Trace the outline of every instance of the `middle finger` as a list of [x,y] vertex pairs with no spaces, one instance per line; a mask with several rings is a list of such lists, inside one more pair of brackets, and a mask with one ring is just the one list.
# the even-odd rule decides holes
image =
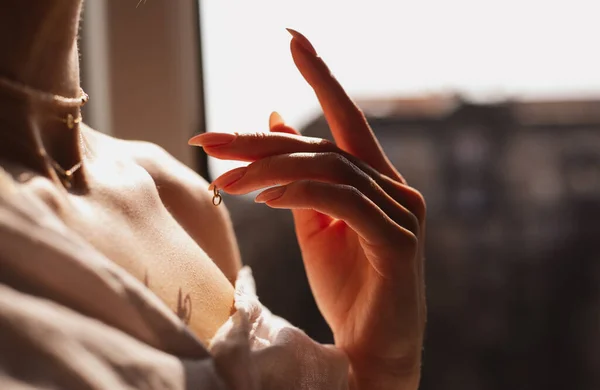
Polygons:
[[410,211],[382,189],[373,178],[368,175],[341,154],[330,152],[324,153],[294,153],[277,155],[258,160],[247,167],[235,169],[217,178],[212,184],[230,194],[245,194],[263,188],[275,185],[283,185],[302,180],[312,180],[330,183],[349,185],[355,188],[376,204],[393,220],[417,236],[419,229],[419,223],[417,219]]

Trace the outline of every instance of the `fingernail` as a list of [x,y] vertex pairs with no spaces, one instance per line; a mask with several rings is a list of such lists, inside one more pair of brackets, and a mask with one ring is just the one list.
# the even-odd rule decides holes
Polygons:
[[258,203],[265,203],[269,201],[275,200],[281,197],[284,193],[287,187],[283,186],[279,186],[277,187],[269,188],[261,193],[255,198],[255,202]]
[[243,177],[246,172],[247,168],[245,167],[241,167],[230,171],[224,174],[213,181],[209,186],[209,190],[213,190],[215,186],[218,188],[224,189],[238,181]]
[[317,57],[317,53],[315,49],[308,39],[303,35],[297,31],[290,28],[286,29],[301,46],[311,54]]
[[228,144],[232,142],[236,138],[236,134],[224,133],[217,133],[209,132],[193,136],[188,142],[189,145],[202,146],[202,147],[209,146],[220,146]]
[[285,123],[283,119],[280,114],[274,111],[275,112],[272,112],[269,118],[269,129],[273,129],[277,127],[285,125]]

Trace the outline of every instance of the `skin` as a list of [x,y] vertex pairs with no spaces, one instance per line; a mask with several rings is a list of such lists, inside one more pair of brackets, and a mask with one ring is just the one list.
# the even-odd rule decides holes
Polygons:
[[[33,106],[22,103],[2,89],[0,93],[0,164],[14,179],[19,189],[40,198],[70,229],[84,237],[98,250],[143,282],[189,325],[202,341],[207,342],[231,314],[234,292],[232,284],[240,265],[239,254],[226,208],[216,208],[211,204],[212,194],[206,190],[208,183],[157,146],[141,142],[124,141],[103,135],[83,125],[70,130],[57,120],[57,111],[52,106],[42,110],[30,108],[40,106],[34,98],[24,99],[34,102]],[[69,97],[79,96],[79,67],[76,41],[81,3],[75,0],[48,1],[26,0],[3,1],[4,12],[0,13],[0,52],[12,54],[0,56],[0,75],[40,90]],[[75,173],[73,189],[66,190],[46,158],[39,151],[44,150],[63,167],[68,168],[83,159],[85,164]],[[68,109],[74,116],[79,115],[76,109]]]
[[[270,133],[257,135],[201,135],[190,141],[217,158],[251,161],[250,166],[221,176],[212,184],[234,195],[276,185],[256,198],[271,207],[291,209],[311,286],[321,310],[335,334],[335,345],[348,355],[351,365],[351,385],[358,389],[417,389],[419,380],[425,312],[422,260],[425,208],[422,196],[408,185],[384,155],[367,122],[305,38],[292,31],[291,52],[298,69],[317,94],[337,144],[300,136],[276,115],[271,116]],[[179,290],[191,297],[192,313],[187,323],[206,342],[230,314],[233,295],[232,280],[239,266],[239,256],[226,210],[211,206],[212,193],[206,190],[207,183],[155,145],[109,138],[82,125],[70,132],[41,113],[31,111],[0,92],[0,160],[3,168],[12,174],[19,187],[41,198],[72,230],[87,238],[93,246],[141,280],[176,312]],[[0,74],[41,90],[72,97],[78,96],[79,84],[76,37],[81,1],[6,0],[3,4],[9,10],[0,14],[0,52],[12,54],[0,57]],[[83,168],[76,172],[73,188],[67,192],[47,161],[38,151],[42,148],[65,168],[85,158]],[[32,115],[42,126],[32,126]]]
[[319,308],[333,331],[336,345],[350,358],[352,387],[363,389],[416,389],[420,378],[421,353],[426,315],[423,275],[423,252],[425,225],[425,203],[420,193],[409,186],[385,155],[362,113],[347,95],[308,40],[291,29],[291,50],[294,61],[303,77],[313,87],[337,143],[301,136],[275,113],[270,117],[270,134],[202,134],[190,140],[191,144],[203,146],[208,154],[218,158],[252,162],[249,166],[228,171],[211,184],[231,194],[243,194],[267,187],[276,186],[258,194],[256,201],[275,208],[292,209],[295,226],[310,284]]

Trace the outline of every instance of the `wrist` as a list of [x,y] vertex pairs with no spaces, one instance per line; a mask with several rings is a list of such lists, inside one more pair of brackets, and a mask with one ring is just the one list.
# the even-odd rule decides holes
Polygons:
[[407,373],[401,376],[392,376],[377,374],[373,375],[370,373],[366,375],[350,370],[349,377],[349,390],[356,390],[417,390],[420,382],[420,369],[411,373]]
[[412,359],[368,359],[362,358],[358,359],[348,355],[350,364],[349,369],[349,386],[351,390],[385,390],[389,389],[404,390],[417,390],[419,385],[421,372],[421,361],[420,357]]

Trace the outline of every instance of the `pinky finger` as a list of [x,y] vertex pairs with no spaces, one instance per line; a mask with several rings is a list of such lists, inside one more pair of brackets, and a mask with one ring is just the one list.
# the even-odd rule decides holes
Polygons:
[[375,245],[395,243],[402,240],[415,244],[417,240],[415,235],[392,220],[374,203],[354,187],[346,185],[305,180],[290,183],[285,186],[276,187],[265,190],[256,197],[256,202],[265,203],[274,208],[297,209],[311,209],[343,221],[369,244]]

